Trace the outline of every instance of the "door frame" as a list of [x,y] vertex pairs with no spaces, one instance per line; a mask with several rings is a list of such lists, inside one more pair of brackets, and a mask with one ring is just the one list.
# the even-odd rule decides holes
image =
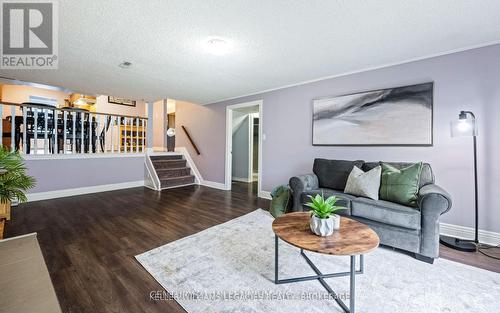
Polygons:
[[[254,130],[254,122],[255,118],[258,118],[254,115],[257,113],[252,113],[248,115],[249,125],[249,160],[248,179],[249,183],[254,181],[253,175],[254,157],[254,145],[253,143],[255,131]],[[257,130],[258,134],[260,139],[260,130]],[[258,166],[257,168],[258,174],[260,169]],[[260,115],[260,111],[256,114]],[[258,159],[257,162],[258,164]]]
[[232,174],[232,125],[233,111],[236,109],[253,106],[258,106],[259,110],[259,127],[258,158],[258,195],[260,196],[263,194],[262,189],[262,175],[263,169],[262,162],[263,148],[262,150],[263,142],[263,100],[257,100],[253,101],[247,102],[226,106],[226,130],[225,165],[225,190],[231,190]]

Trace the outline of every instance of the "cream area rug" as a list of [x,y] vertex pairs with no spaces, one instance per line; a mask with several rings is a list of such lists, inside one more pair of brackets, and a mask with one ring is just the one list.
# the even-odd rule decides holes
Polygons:
[[[318,281],[311,281],[280,285],[274,285],[274,234],[271,227],[273,219],[269,213],[260,209],[246,215],[136,256],[142,265],[170,294],[187,312],[302,312],[342,312],[341,308],[326,292]],[[446,313],[450,312],[477,313],[500,312],[500,274],[438,258],[432,265],[417,260],[403,253],[384,248],[379,248],[365,256],[365,273],[356,276],[356,312]],[[281,279],[315,274],[300,255],[300,250],[280,240],[279,247],[280,257],[279,274]],[[349,257],[331,256],[308,252],[307,254],[323,273],[349,271]],[[349,277],[326,279],[330,285],[345,302],[349,302]],[[171,301],[161,296],[160,300]]]

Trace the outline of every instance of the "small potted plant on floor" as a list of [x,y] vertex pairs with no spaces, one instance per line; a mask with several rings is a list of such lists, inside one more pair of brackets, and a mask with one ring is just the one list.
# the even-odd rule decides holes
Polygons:
[[11,201],[16,200],[20,202],[26,202],[27,200],[25,192],[29,189],[35,186],[35,179],[32,177],[27,175],[25,166],[23,160],[17,152],[12,152],[5,148],[0,148],[0,218],[5,218],[10,221],[10,213]]
[[346,208],[339,206],[335,206],[337,199],[335,196],[331,196],[325,200],[324,196],[318,194],[314,197],[310,196],[311,202],[304,204],[312,209],[311,211],[310,228],[316,235],[321,236],[330,236],[334,230],[338,230],[340,227],[340,216],[335,213]]

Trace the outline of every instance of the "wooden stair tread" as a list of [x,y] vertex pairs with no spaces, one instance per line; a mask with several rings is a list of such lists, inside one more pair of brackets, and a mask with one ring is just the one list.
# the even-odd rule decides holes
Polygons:
[[170,171],[171,171],[182,170],[180,169],[185,170],[190,169],[189,167],[185,166],[184,167],[170,168],[161,168],[157,169],[157,172]]
[[189,175],[185,176],[174,177],[164,178],[160,180],[162,181],[169,181],[185,179],[190,178],[194,178],[194,175]]
[[170,163],[184,161],[187,161],[184,159],[179,158],[180,159],[152,159],[152,162],[155,163]]
[[167,155],[165,156],[152,156],[150,157],[152,161],[161,161],[178,160],[183,160],[183,156],[181,155]]
[[158,177],[162,189],[167,188],[171,188],[183,186],[190,185],[195,183],[195,176],[191,174],[191,170],[187,162],[182,155],[159,155],[155,156],[149,156]]

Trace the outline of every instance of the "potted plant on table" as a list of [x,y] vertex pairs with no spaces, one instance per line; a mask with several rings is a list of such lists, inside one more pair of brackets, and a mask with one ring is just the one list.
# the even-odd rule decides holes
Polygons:
[[11,202],[15,200],[26,203],[27,199],[25,192],[29,189],[35,186],[35,180],[33,177],[26,175],[26,168],[22,159],[18,153],[14,151],[10,151],[6,148],[0,148],[0,218],[5,218],[10,221],[10,212]]
[[325,200],[324,195],[317,194],[315,197],[309,196],[311,202],[304,204],[312,209],[311,211],[310,228],[316,235],[321,236],[330,236],[334,230],[338,230],[340,227],[340,216],[335,213],[346,208],[341,206],[334,206],[338,200],[335,196],[331,196]]

